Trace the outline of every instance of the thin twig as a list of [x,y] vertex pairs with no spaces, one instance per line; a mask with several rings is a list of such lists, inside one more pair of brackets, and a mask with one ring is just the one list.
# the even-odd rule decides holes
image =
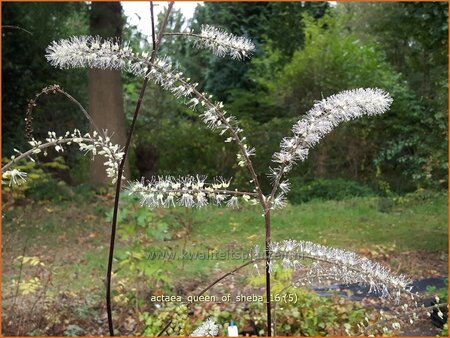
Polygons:
[[266,291],[266,306],[267,328],[267,334],[269,337],[272,336],[271,305],[271,296],[270,263],[271,265],[270,256],[270,246],[271,236],[270,232],[271,228],[270,213],[270,209],[267,203],[268,202],[264,202],[264,206],[265,232],[265,262],[266,260],[265,269]]
[[[111,284],[112,268],[114,252],[115,238],[117,223],[117,219],[120,195],[122,177],[124,169],[129,148],[135,127],[137,119],[142,103],[145,92],[149,80],[147,76],[143,83],[135,109],[127,140],[125,145],[123,158],[119,166],[115,192],[115,196],[112,222],[111,229],[111,238],[110,242],[108,264],[106,282],[107,286],[106,295],[108,322],[110,336],[114,336],[114,331],[112,319],[111,296]],[[170,2],[160,29],[158,41],[154,40],[153,51],[150,60],[151,63],[155,58],[160,45],[161,39],[165,30],[168,20],[171,11],[174,3]],[[147,72],[150,72],[150,67]],[[152,16],[152,22],[154,19]]]
[[5,28],[16,29],[21,30],[31,35],[32,35],[34,34],[29,31],[21,27],[12,25],[3,25],[0,27]]
[[50,93],[54,94],[59,93],[63,94],[67,99],[76,104],[86,118],[90,123],[95,130],[100,134],[102,133],[86,110],[81,104],[81,103],[68,93],[62,89],[59,85],[55,84],[44,87],[38,94],[36,94],[34,98],[29,100],[28,102],[26,114],[26,130],[27,136],[30,140],[32,137],[32,130],[33,132],[32,123],[32,114],[33,110],[36,105],[36,101],[40,98],[40,96],[44,94],[48,95]]
[[154,51],[156,48],[156,36],[155,27],[154,12],[153,3],[151,0],[150,5],[151,22],[152,34],[152,45]]
[[[252,178],[252,181],[255,186],[257,196],[264,212],[265,224],[265,241],[266,263],[266,267],[265,271],[266,277],[266,317],[267,315],[268,336],[271,336],[271,318],[270,279],[270,265],[269,248],[271,239],[270,230],[271,221],[270,220],[270,204],[269,206],[270,198],[268,202],[263,193],[257,176],[250,158],[247,154],[244,144],[238,133],[229,122],[225,116],[225,113],[218,106],[213,104],[205,94],[199,92],[194,86],[181,79],[178,80],[185,86],[189,86],[192,90],[192,93],[205,103],[205,106],[209,108],[214,108],[218,113],[221,122],[229,129],[233,139],[239,147],[241,155],[244,157],[246,165]],[[152,66],[164,72],[164,69],[153,64]]]

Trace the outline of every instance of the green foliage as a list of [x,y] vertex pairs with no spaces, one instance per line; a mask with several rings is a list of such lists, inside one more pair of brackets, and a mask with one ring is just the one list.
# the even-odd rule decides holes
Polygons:
[[[349,332],[356,332],[357,325],[361,323],[366,318],[374,319],[373,315],[360,304],[353,302],[346,301],[338,296],[328,297],[321,297],[313,291],[303,288],[297,288],[292,285],[295,278],[291,270],[278,267],[272,275],[272,296],[275,300],[279,295],[281,300],[274,305],[275,331],[277,335],[308,336],[345,335]],[[264,284],[264,277],[262,275],[250,278],[250,284],[257,286]],[[296,301],[284,301],[282,295],[288,295]]]
[[[68,172],[69,167],[67,166],[63,157],[58,156],[50,160],[46,159],[47,161],[39,165],[35,162],[22,162],[14,167],[27,173],[27,181],[18,186],[10,187],[6,185],[3,185],[2,189],[4,193],[8,194],[8,197],[14,200],[20,200],[25,198],[29,198],[41,201],[47,200],[55,202],[58,202],[72,198],[74,194],[72,190],[60,177]],[[3,163],[8,162],[8,159],[4,158]]]
[[295,204],[307,202],[313,199],[328,200],[341,200],[347,198],[369,196],[374,195],[374,191],[368,187],[357,182],[341,179],[319,179],[304,183],[299,180],[292,180],[291,190],[288,195],[288,198],[290,202]]
[[[440,112],[431,113],[429,105],[415,96],[406,83],[403,76],[390,65],[381,46],[369,38],[361,39],[357,33],[346,29],[346,15],[327,15],[317,21],[305,16],[304,20],[306,37],[304,48],[295,52],[291,61],[285,65],[276,78],[275,86],[267,86],[286,111],[285,116],[293,116],[306,111],[313,105],[314,101],[345,89],[363,87],[379,87],[389,92],[394,97],[394,102],[389,112],[380,118],[363,119],[341,126],[327,137],[322,144],[313,151],[306,170],[311,174],[322,177],[332,172],[353,179],[361,175],[375,182],[375,177],[383,176],[394,191],[413,191],[419,186],[438,186],[445,182],[446,158],[441,150],[437,153],[431,148],[439,143],[439,149],[445,149],[444,142],[435,140],[429,143],[431,133],[445,139],[445,123]],[[433,124],[435,129],[431,131]]]
[[445,288],[439,289],[438,289],[434,286],[427,286],[426,289],[427,292],[438,296],[440,300],[439,303],[447,303],[448,299],[448,278],[446,278],[445,281]]
[[[146,207],[139,206],[137,202],[136,198],[125,195],[123,195],[121,200],[123,201],[119,209],[117,219],[118,223],[123,224],[123,227],[119,230],[119,234],[123,240],[131,240],[142,229],[151,241],[152,236],[156,240],[166,240],[172,238],[168,230],[168,225],[150,209]],[[112,211],[109,211],[106,216],[109,222],[112,221]]]
[[[420,188],[445,189],[447,185],[447,3],[340,3],[335,7],[329,7],[328,3],[288,2],[270,3],[207,3],[198,7],[192,20],[188,23],[179,11],[173,11],[167,31],[178,31],[186,24],[196,31],[205,23],[218,25],[233,33],[250,37],[256,42],[257,50],[252,60],[241,63],[215,57],[204,50],[197,50],[183,38],[166,38],[160,52],[169,56],[199,86],[225,101],[229,110],[241,119],[246,135],[257,150],[256,167],[265,187],[269,186],[264,177],[272,153],[277,150],[280,139],[289,133],[289,128],[317,99],[347,88],[379,86],[394,96],[394,104],[390,112],[382,117],[355,121],[334,131],[311,153],[309,161],[295,169],[292,176],[301,176],[306,180],[338,177],[366,182],[393,192],[410,192]],[[23,129],[23,121],[27,100],[49,83],[58,83],[82,103],[86,102],[86,72],[82,70],[54,71],[43,58],[45,46],[54,39],[88,33],[89,5],[84,3],[6,3],[3,7],[3,24],[18,26],[31,31],[33,35],[15,29],[4,29],[3,70],[5,78],[12,79],[4,88],[3,117],[4,154],[12,154],[12,147],[22,149],[27,147],[24,135],[16,130]],[[130,156],[132,177],[165,174],[190,174],[196,172],[213,176],[235,176],[237,184],[245,184],[245,170],[235,174],[235,147],[223,143],[221,138],[204,129],[195,113],[171,99],[171,95],[152,85],[145,98]],[[48,129],[62,131],[75,127],[86,129],[87,125],[74,106],[60,96],[42,96],[34,113],[34,130],[37,138],[43,138]],[[63,155],[68,166],[73,169],[64,180],[76,185],[86,179],[88,159],[81,159],[76,152],[68,152]],[[125,109],[130,120],[141,81],[124,73]],[[150,49],[149,45],[135,27],[124,28],[124,37],[136,49]],[[191,128],[198,137],[192,139]],[[172,172],[175,164],[179,172]]]
[[80,336],[84,334],[84,331],[80,326],[76,325],[69,325],[64,332],[64,336]]
[[188,336],[192,330],[192,327],[188,319],[188,309],[186,305],[177,305],[173,303],[169,303],[163,307],[159,307],[155,312],[151,314],[147,312],[140,314],[139,319],[143,322],[144,326],[142,336],[156,336],[169,321],[172,321],[165,334],[171,336]]
[[[147,246],[154,241],[164,241],[172,238],[168,224],[160,217],[148,208],[144,207],[138,206],[136,199],[128,196],[122,196],[121,200],[122,202],[119,209],[117,222],[122,225],[117,231],[119,239],[127,243],[127,249],[116,249],[116,256],[120,268],[136,274],[140,277],[144,277],[149,286],[163,287],[167,287],[171,281],[170,276],[166,273],[163,264],[154,264],[147,256]],[[112,210],[107,213],[107,220],[111,223],[112,217]],[[165,266],[170,263],[164,262]]]

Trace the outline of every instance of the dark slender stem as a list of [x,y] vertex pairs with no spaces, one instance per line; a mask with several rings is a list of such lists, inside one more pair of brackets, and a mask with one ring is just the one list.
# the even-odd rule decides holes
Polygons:
[[[111,236],[109,252],[108,264],[106,282],[106,297],[108,321],[110,336],[114,336],[114,331],[112,319],[111,296],[111,282],[113,258],[114,254],[115,239],[117,223],[117,218],[120,195],[122,177],[131,140],[134,132],[137,119],[142,103],[145,92],[148,82],[148,78],[146,77],[143,83],[135,109],[127,140],[125,145],[123,158],[119,166],[115,192],[114,208],[111,229]],[[154,61],[160,44],[161,39],[168,21],[171,10],[173,6],[173,1],[168,6],[163,23],[161,27],[158,41],[154,40],[153,49],[150,61]],[[154,19],[152,16],[152,26],[154,23]]]
[[225,278],[235,273],[245,267],[256,262],[257,261],[262,259],[254,259],[245,263],[226,273],[219,278],[215,280],[215,281],[211,283],[198,294],[198,296],[201,296],[202,295],[216,284]]
[[137,118],[142,102],[145,91],[148,83],[148,79],[146,78],[142,86],[130,128],[129,134],[126,143],[124,150],[124,156],[119,166],[118,172],[118,176],[116,184],[114,206],[112,224],[111,231],[110,248],[109,253],[107,275],[107,289],[106,291],[107,295],[106,299],[107,303],[108,321],[110,336],[114,336],[114,332],[112,320],[111,297],[111,280],[113,259],[115,242],[115,238],[117,223],[117,218],[120,194],[122,177],[130,143],[134,131]]
[[[256,173],[254,169],[253,164],[246,152],[246,150],[242,141],[237,132],[227,121],[222,110],[218,108],[203,94],[198,92],[197,89],[193,88],[194,94],[205,102],[206,102],[209,107],[217,109],[220,115],[221,122],[228,126],[232,135],[233,139],[239,147],[255,186],[257,195],[264,212],[265,222],[265,239],[266,281],[266,293],[267,301],[266,299],[267,315],[267,328],[268,336],[271,336],[271,328],[272,324],[271,317],[271,304],[270,293],[271,289],[270,282],[270,272],[269,270],[270,266],[269,247],[271,238],[270,233],[270,206],[272,198],[267,201],[264,196]],[[170,35],[174,36],[178,35],[199,36],[194,34],[168,33],[164,35]]]
[[157,49],[156,48],[156,34],[155,30],[154,13],[153,2],[150,2],[150,11],[151,17],[152,35],[152,42],[153,50]]
[[94,129],[101,135],[101,130],[98,128],[93,120],[81,103],[68,93],[62,89],[58,84],[54,84],[45,87],[37,94],[36,94],[34,98],[29,100],[26,113],[26,124],[30,130],[26,131],[31,135],[27,135],[31,140],[32,136],[32,123],[33,117],[32,115],[34,108],[37,104],[37,100],[43,95],[54,94],[59,93],[63,95],[77,106],[89,122]]
[[[241,154],[245,160],[246,165],[249,171],[256,189],[255,190],[261,205],[264,211],[266,236],[265,240],[266,254],[266,276],[267,314],[268,332],[270,337],[271,327],[271,312],[270,289],[270,273],[269,269],[270,263],[269,253],[270,235],[270,213],[271,197],[267,200],[264,196],[251,160],[247,154],[243,143],[237,132],[230,124],[225,117],[223,111],[211,102],[205,94],[199,92],[196,88],[191,86],[193,93],[200,99],[205,102],[207,107],[216,109],[219,113],[219,117],[222,123],[228,127],[235,143],[239,146]],[[180,80],[185,85],[189,85],[187,82]]]
[[171,324],[173,320],[171,319],[163,328],[157,335],[157,337],[159,337],[164,334],[164,332],[168,329]]
[[264,210],[265,226],[266,231],[265,236],[265,268],[266,290],[266,296],[267,330],[267,334],[270,338],[272,330],[271,309],[271,297],[270,264],[271,264],[270,259],[270,243],[271,239],[270,230],[270,210],[268,207]]

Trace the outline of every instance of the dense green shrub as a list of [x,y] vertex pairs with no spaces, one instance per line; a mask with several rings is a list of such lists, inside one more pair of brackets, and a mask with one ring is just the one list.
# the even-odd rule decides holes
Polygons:
[[289,202],[296,204],[310,201],[314,199],[331,200],[340,200],[352,197],[359,197],[373,195],[374,191],[369,187],[355,181],[340,179],[318,179],[304,184],[299,181],[292,181],[292,189],[288,196]]

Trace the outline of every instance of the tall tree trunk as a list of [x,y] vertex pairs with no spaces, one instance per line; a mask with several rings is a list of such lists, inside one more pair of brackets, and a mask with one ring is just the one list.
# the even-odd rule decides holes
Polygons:
[[[105,70],[91,69],[89,72],[88,82],[89,100],[89,112],[98,128],[103,129],[107,129],[113,143],[124,145],[126,140],[125,121],[122,82],[121,74],[120,70]],[[90,25],[90,29],[91,35],[97,35],[105,38],[112,37],[116,37],[121,38],[122,33],[123,21],[121,12],[122,8],[120,2],[91,2]],[[98,157],[91,163],[90,174],[91,183],[98,185],[105,185],[112,181],[106,176],[102,158]],[[128,162],[125,167],[125,176],[129,176]]]

